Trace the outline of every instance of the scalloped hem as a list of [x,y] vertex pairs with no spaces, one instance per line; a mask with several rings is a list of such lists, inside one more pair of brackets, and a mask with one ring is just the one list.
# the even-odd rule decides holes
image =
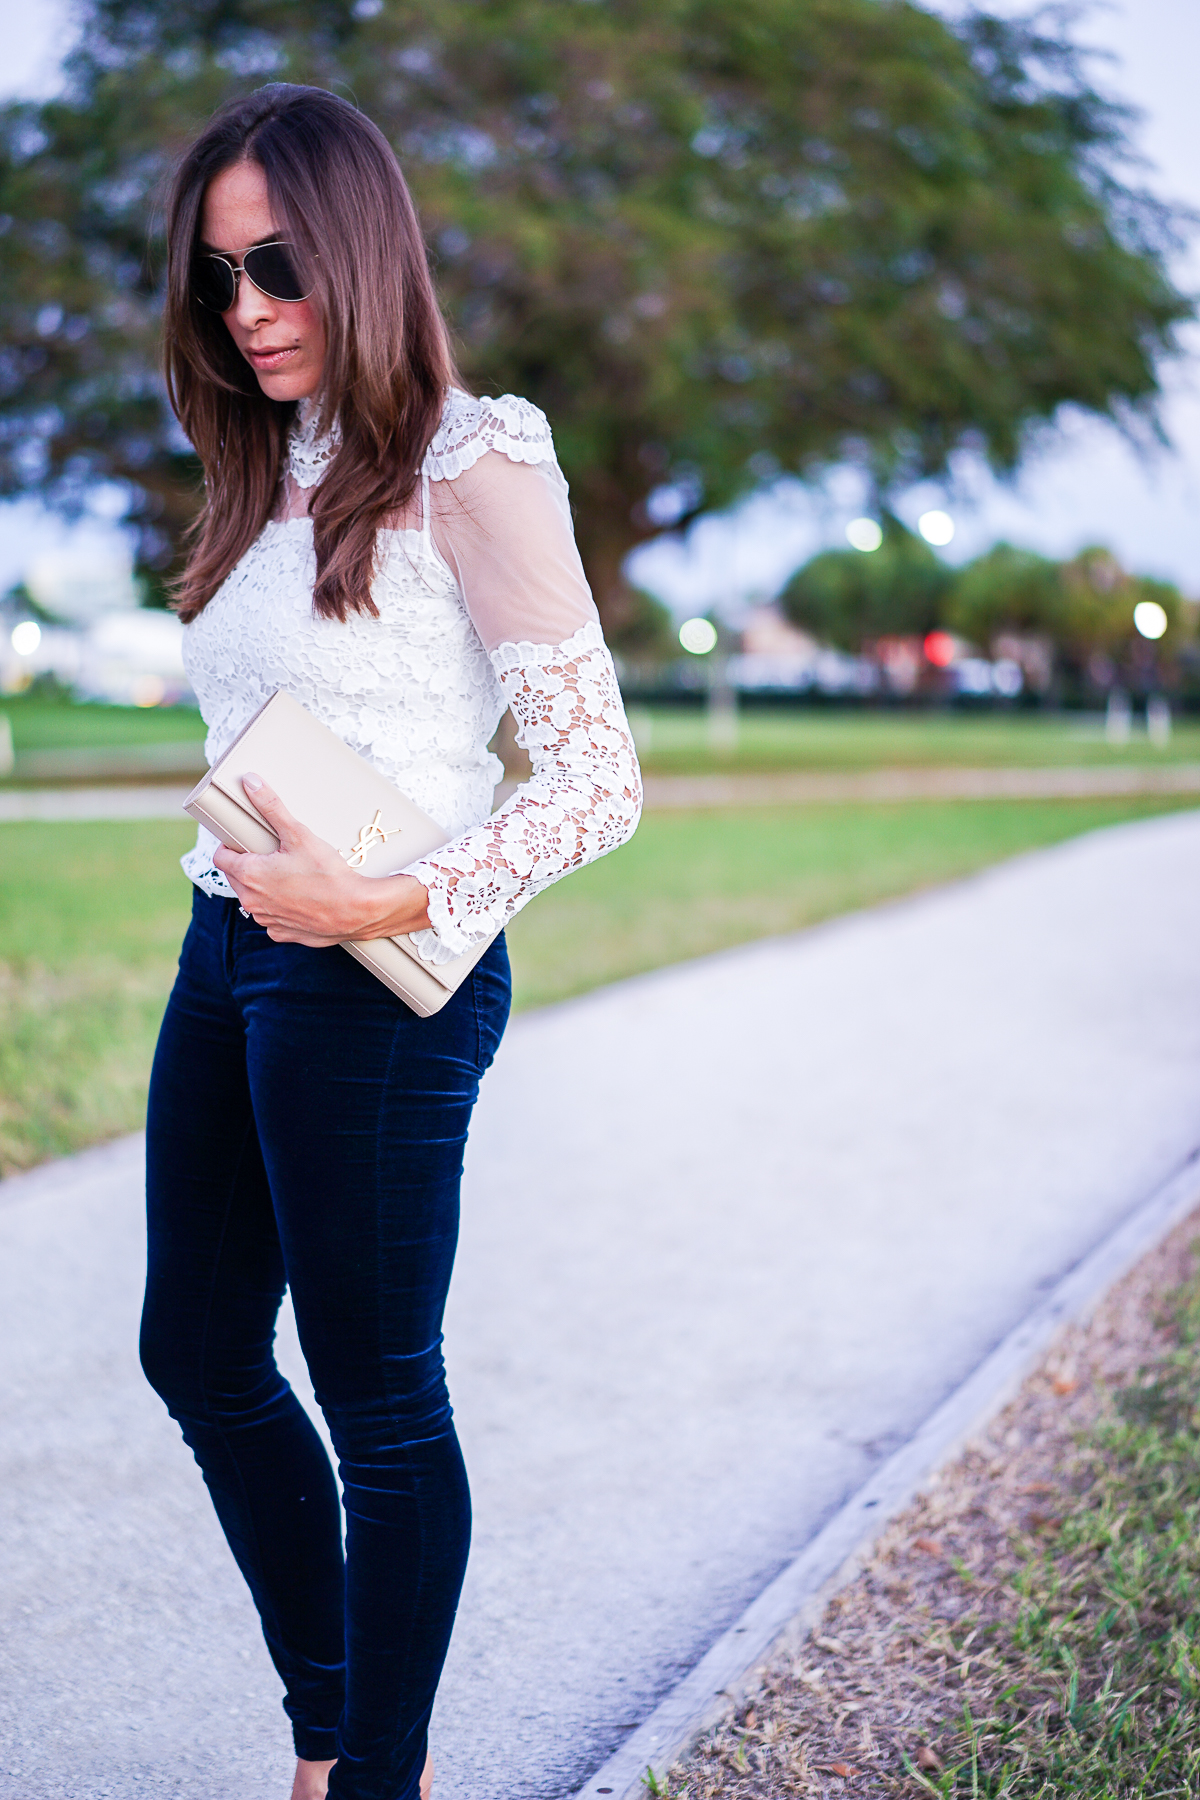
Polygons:
[[488,652],[494,668],[500,673],[500,658],[507,665],[519,667],[535,662],[543,663],[549,660],[563,660],[598,649],[607,650],[601,625],[598,619],[588,621],[577,629],[568,639],[556,644],[533,643],[527,640],[516,641],[504,640]]
[[435,966],[446,963],[474,948],[497,928],[490,923],[476,920],[469,934],[452,919],[447,899],[437,880],[446,873],[436,865],[419,862],[402,871],[426,886],[431,926],[411,936],[423,960]]
[[[431,481],[452,481],[471,469],[491,449],[518,463],[556,462],[552,433],[546,417],[533,403],[511,394],[494,399],[477,399],[453,387],[448,393],[441,423],[426,453],[423,468]],[[466,433],[461,442],[450,446],[444,440],[458,430]]]

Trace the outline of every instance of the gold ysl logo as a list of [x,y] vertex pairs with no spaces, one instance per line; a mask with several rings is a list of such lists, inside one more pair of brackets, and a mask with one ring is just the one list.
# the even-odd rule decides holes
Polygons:
[[381,827],[381,809],[378,809],[371,824],[360,827],[358,842],[348,851],[339,852],[351,867],[361,867],[367,853],[375,844],[383,844],[388,837],[399,834],[399,826],[388,831]]

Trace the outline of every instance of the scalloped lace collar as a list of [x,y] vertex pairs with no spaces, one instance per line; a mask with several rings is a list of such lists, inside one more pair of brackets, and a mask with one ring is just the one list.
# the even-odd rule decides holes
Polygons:
[[321,406],[316,398],[309,397],[299,401],[296,417],[289,432],[288,449],[288,472],[297,486],[304,489],[311,489],[321,480],[340,443],[340,434],[336,424],[331,432],[319,436],[317,428]]
[[[531,402],[509,395],[481,400],[453,387],[447,390],[442,416],[423,463],[423,470],[433,481],[453,480],[475,464],[490,448],[518,463],[554,462],[553,440],[545,415]],[[318,436],[319,402],[314,398],[300,400],[288,440],[288,470],[296,486],[310,490],[322,479],[341,442],[336,422],[331,432]]]

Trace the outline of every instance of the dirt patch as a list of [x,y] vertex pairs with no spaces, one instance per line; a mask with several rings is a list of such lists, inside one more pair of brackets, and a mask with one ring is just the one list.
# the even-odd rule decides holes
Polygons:
[[[800,1646],[769,1661],[755,1697],[671,1770],[664,1792],[678,1800],[782,1800],[786,1796],[916,1795],[942,1789],[943,1764],[962,1744],[947,1745],[948,1721],[984,1717],[1014,1673],[992,1646],[996,1624],[1012,1626],[1021,1571],[1032,1551],[1050,1545],[1097,1475],[1095,1432],[1114,1416],[1112,1393],[1137,1381],[1139,1371],[1171,1351],[1175,1332],[1163,1315],[1163,1297],[1194,1278],[1200,1219],[1197,1211],[1112,1291],[1085,1327],[1070,1327],[983,1438],[934,1478],[925,1494],[890,1526],[860,1576],[832,1600],[821,1620]],[[1062,1703],[1051,1681],[1033,1699],[1049,1715]]]

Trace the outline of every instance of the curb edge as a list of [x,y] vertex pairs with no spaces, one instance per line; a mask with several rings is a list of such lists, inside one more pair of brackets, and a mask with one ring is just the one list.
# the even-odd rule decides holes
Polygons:
[[1176,1171],[1090,1252],[1080,1259],[951,1393],[904,1444],[834,1514],[796,1557],[779,1573],[603,1765],[573,1792],[573,1800],[593,1800],[604,1793],[614,1800],[644,1800],[647,1768],[661,1779],[667,1768],[746,1691],[759,1667],[777,1647],[811,1627],[833,1593],[853,1579],[878,1537],[935,1471],[954,1456],[1014,1394],[1032,1366],[1066,1324],[1086,1318],[1116,1283],[1200,1203],[1200,1144]]
[[55,1199],[100,1179],[133,1177],[140,1182],[143,1176],[145,1133],[138,1131],[107,1140],[62,1158],[57,1158],[14,1173],[0,1180],[0,1210],[30,1200]]

